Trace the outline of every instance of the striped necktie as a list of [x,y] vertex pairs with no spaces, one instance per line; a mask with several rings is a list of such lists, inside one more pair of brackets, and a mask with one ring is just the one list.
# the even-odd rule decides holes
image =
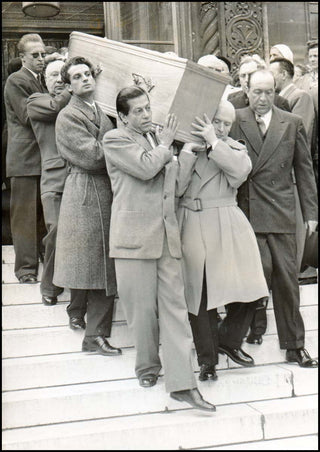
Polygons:
[[266,126],[264,121],[260,115],[256,115],[256,120],[258,124],[260,130],[263,138],[264,138],[265,135],[267,130]]

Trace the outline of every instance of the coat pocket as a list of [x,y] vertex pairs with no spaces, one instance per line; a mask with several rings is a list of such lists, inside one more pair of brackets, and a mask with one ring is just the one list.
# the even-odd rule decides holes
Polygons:
[[63,158],[59,157],[54,157],[56,158],[46,159],[43,163],[43,169],[47,171],[53,169],[66,167],[66,162]]
[[135,211],[120,211],[117,213],[116,222],[114,223],[115,245],[118,247],[126,248],[130,249],[141,248],[143,244],[145,234],[149,227],[147,215],[143,212]]

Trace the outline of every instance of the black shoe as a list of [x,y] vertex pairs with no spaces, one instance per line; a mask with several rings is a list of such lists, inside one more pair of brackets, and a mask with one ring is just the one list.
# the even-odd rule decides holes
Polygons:
[[197,388],[192,389],[172,392],[171,391],[170,395],[172,398],[178,401],[185,402],[189,404],[193,407],[200,410],[209,411],[213,412],[216,411],[216,407],[212,404],[209,403],[205,401]]
[[218,350],[219,354],[225,354],[235,362],[241,365],[246,367],[250,367],[254,366],[254,361],[252,357],[241,349],[241,348],[237,349],[233,349],[227,346],[223,345],[219,345]]
[[209,379],[207,378],[211,378],[213,380],[217,380],[217,378],[218,378],[216,373],[215,366],[214,365],[202,364],[200,368],[199,380],[201,381],[205,381]]
[[83,318],[73,317],[72,316],[69,320],[69,325],[71,329],[76,330],[80,329],[84,329],[86,328],[86,324]]
[[102,336],[95,336],[93,337],[85,337],[82,344],[82,351],[95,351],[103,355],[110,356],[112,356],[121,355],[122,353],[121,349],[112,347],[108,342],[106,338]]
[[302,367],[311,368],[318,367],[318,361],[314,359],[312,359],[306,349],[302,348],[298,349],[288,349],[286,352],[286,360],[289,362],[296,362]]
[[247,343],[261,345],[263,341],[263,339],[261,335],[255,335],[251,333],[247,336],[246,341]]
[[154,386],[157,382],[158,376],[153,374],[146,374],[148,375],[143,375],[139,377],[139,385],[145,388]]
[[28,275],[24,275],[19,278],[19,283],[25,284],[25,283],[29,284],[33,284],[38,282],[36,276],[32,274],[26,274]]
[[52,306],[57,304],[57,297],[48,296],[44,295],[42,295],[42,302],[43,304],[48,306]]

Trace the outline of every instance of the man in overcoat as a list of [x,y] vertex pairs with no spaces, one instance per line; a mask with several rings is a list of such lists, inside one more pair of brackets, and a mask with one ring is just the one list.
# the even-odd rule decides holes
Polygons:
[[4,90],[4,97],[8,128],[8,140],[6,160],[6,174],[10,179],[11,188],[10,211],[10,218],[13,242],[15,253],[15,274],[20,283],[37,283],[37,278],[41,239],[45,232],[40,195],[40,180],[41,168],[39,147],[30,123],[27,111],[27,100],[30,95],[36,92],[43,93],[47,91],[41,82],[41,74],[44,68],[45,46],[39,34],[28,34],[21,37],[18,44],[22,65],[21,69],[11,74],[7,79]]
[[55,137],[55,124],[57,116],[60,110],[66,106],[70,99],[71,95],[62,81],[61,76],[61,69],[64,63],[62,59],[54,59],[49,62],[45,69],[45,79],[48,93],[35,93],[30,96],[27,101],[27,110],[30,121],[40,149],[41,159],[41,178],[40,182],[41,200],[43,208],[45,222],[47,230],[47,234],[44,239],[45,249],[44,261],[40,289],[42,296],[42,302],[46,305],[55,305],[57,302],[57,297],[64,289],[54,285],[52,281],[53,276],[57,226],[62,195],[67,173],[66,161],[58,154]]
[[248,82],[248,95],[250,106],[236,111],[236,120],[229,134],[235,139],[241,139],[245,141],[252,163],[252,170],[246,182],[238,189],[238,204],[248,218],[256,234],[266,279],[272,294],[280,348],[286,350],[286,359],[290,362],[296,362],[303,367],[314,367],[318,365],[317,361],[312,359],[305,348],[305,333],[303,320],[299,308],[299,289],[296,262],[296,218],[292,171],[294,170],[303,215],[309,234],[317,228],[317,198],[311,156],[307,143],[306,132],[300,117],[281,110],[273,105],[275,82],[272,72],[265,70],[259,70],[250,75]]
[[[184,293],[181,260],[181,246],[178,225],[175,210],[175,190],[178,173],[178,163],[170,147],[173,141],[177,128],[177,121],[174,115],[168,115],[164,128],[157,136],[151,134],[152,118],[150,103],[147,93],[140,87],[133,86],[120,91],[117,97],[116,104],[119,120],[123,123],[117,129],[107,132],[103,140],[103,146],[114,197],[112,208],[110,232],[110,256],[115,258],[119,298],[124,308],[128,325],[132,329],[137,354],[135,368],[136,374],[142,387],[150,387],[156,384],[161,367],[159,348],[160,331],[165,373],[165,388],[175,400],[187,402],[195,408],[210,411],[216,411],[214,405],[204,401],[197,388],[192,363],[192,336]],[[190,168],[195,164],[191,157]]]
[[67,61],[61,70],[62,80],[73,94],[67,106],[59,112],[56,122],[56,141],[58,151],[67,162],[68,171],[61,203],[58,225],[53,283],[58,286],[71,288],[71,303],[68,307],[68,316],[83,319],[86,310],[87,316],[86,332],[82,345],[82,351],[95,351],[104,355],[120,355],[121,350],[110,345],[106,338],[110,336],[114,298],[117,291],[114,262],[109,256],[109,231],[112,197],[110,180],[106,168],[102,146],[103,135],[114,126],[93,99],[95,89],[95,72],[91,63],[83,57],[74,57]]

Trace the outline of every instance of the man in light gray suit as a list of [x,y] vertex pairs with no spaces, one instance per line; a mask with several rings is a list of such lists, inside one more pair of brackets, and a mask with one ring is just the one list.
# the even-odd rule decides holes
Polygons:
[[[161,329],[161,342],[162,346],[166,389],[175,400],[187,402],[195,408],[210,411],[216,411],[214,405],[204,401],[196,386],[196,382],[192,365],[192,336],[184,294],[181,260],[181,247],[179,230],[175,210],[175,188],[179,166],[171,148],[177,128],[177,121],[174,115],[169,115],[161,133],[151,135],[152,115],[148,95],[143,89],[135,86],[120,90],[116,101],[117,111],[122,125],[104,135],[103,146],[113,193],[113,199],[110,229],[110,257],[114,257],[116,270],[119,298],[123,305],[129,327],[132,329],[137,352],[135,369],[141,387],[150,387],[156,384],[161,367],[159,355],[159,334]],[[192,153],[183,156],[190,159],[190,171],[194,164]]]

